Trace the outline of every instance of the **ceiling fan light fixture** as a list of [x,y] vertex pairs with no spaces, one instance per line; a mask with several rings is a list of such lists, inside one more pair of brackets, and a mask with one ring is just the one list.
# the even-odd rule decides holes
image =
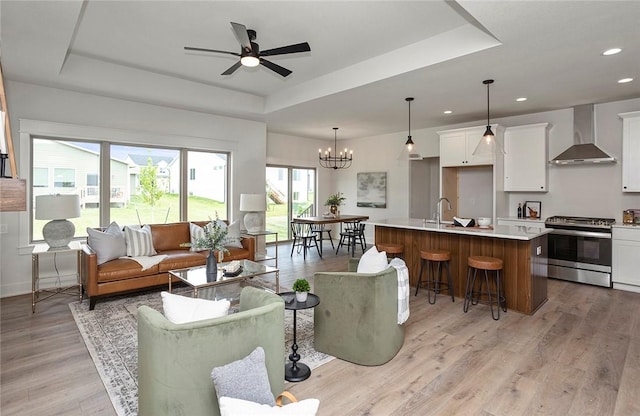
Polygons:
[[258,57],[247,55],[249,56],[245,56],[241,57],[241,62],[243,66],[251,67],[255,67],[259,65],[260,61]]

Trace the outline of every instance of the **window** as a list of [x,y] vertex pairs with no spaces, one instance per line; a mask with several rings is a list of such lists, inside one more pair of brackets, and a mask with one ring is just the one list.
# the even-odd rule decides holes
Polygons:
[[[188,184],[187,211],[187,220],[194,221],[199,221],[206,220],[210,218],[214,219],[217,215],[220,219],[227,219],[227,186],[226,188],[228,167],[227,154],[220,153],[193,151],[188,151],[187,156],[188,167],[190,174],[190,180]],[[195,175],[196,170],[200,171],[199,180],[196,180]],[[193,177],[191,177],[191,172],[193,172]]]
[[32,179],[33,187],[44,188],[49,187],[49,177],[48,179],[49,172],[49,168],[42,168],[34,167]]
[[[81,205],[81,217],[69,219],[75,226],[77,237],[86,236],[86,227],[100,227],[98,204],[100,195],[93,192],[89,183],[99,181],[98,175],[94,172],[99,172],[100,147],[98,143],[42,139],[33,139],[32,146],[32,176],[33,180],[32,195],[32,207],[35,207],[35,196],[60,193],[61,194],[79,194]],[[42,227],[50,220],[35,220],[35,211],[32,211],[32,240],[42,240]],[[45,168],[41,166],[50,166],[50,168]]]
[[[315,169],[298,168],[290,167],[268,166],[266,170],[266,189],[268,197],[268,204],[266,216],[266,228],[278,232],[280,237],[290,239],[289,222],[295,217],[316,215],[315,200],[315,193],[316,173]],[[276,239],[267,237],[267,242]]]
[[[176,222],[180,220],[179,180],[180,176],[180,150],[172,149],[118,145],[112,144],[109,149],[113,159],[123,162],[119,164],[111,163],[111,195],[117,197],[110,200],[110,220],[115,221],[119,224],[148,224]],[[120,192],[124,187],[128,192]]]
[[[76,227],[76,237],[86,236],[86,228],[104,226],[115,220],[121,225],[175,222],[182,220],[206,220],[217,215],[222,219],[228,219],[228,153],[221,153],[108,143],[110,158],[100,152],[103,143],[97,142],[44,139],[33,137],[32,142],[32,207],[35,207],[35,196],[45,194],[79,194],[81,203],[81,218],[69,219]],[[42,240],[42,228],[48,221],[36,220],[32,213],[31,230],[31,241]],[[100,178],[101,165],[109,164],[110,174],[108,178]],[[187,187],[181,194],[182,178],[186,178]],[[180,163],[183,157],[186,153],[187,167]],[[108,201],[100,200],[107,189]],[[188,210],[180,212],[185,205]]]
[[54,168],[54,188],[76,188],[75,175],[75,169],[71,168]]

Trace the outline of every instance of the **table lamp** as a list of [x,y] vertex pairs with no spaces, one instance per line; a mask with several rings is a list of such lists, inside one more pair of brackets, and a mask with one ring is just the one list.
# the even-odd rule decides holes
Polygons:
[[81,216],[79,195],[41,195],[36,197],[35,219],[42,220],[53,220],[44,225],[42,232],[45,242],[52,248],[58,248],[67,247],[74,236],[75,232],[75,225],[66,219],[71,218],[76,218]]
[[261,213],[266,211],[266,194],[262,193],[263,194],[240,194],[240,211],[247,212],[244,217],[244,221],[245,227],[249,233],[256,232],[264,229],[264,225]]

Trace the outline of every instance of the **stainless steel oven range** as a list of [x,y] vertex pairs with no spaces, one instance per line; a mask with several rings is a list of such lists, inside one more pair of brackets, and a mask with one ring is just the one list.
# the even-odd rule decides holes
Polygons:
[[545,226],[554,230],[548,235],[548,276],[552,278],[607,287],[612,287],[611,273],[612,253],[611,226],[615,223],[615,219],[605,218],[571,217],[555,216],[547,218]]

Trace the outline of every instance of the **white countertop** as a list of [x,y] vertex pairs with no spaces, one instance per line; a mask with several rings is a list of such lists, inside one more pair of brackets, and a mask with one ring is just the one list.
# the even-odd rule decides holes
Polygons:
[[450,223],[442,223],[440,226],[432,222],[426,222],[422,219],[402,218],[395,218],[391,219],[371,220],[365,222],[371,225],[398,228],[457,234],[498,238],[520,240],[531,240],[545,234],[549,233],[553,230],[536,226],[526,227],[524,226],[508,226],[494,225],[493,229],[489,228],[485,229],[475,227],[471,228],[459,227],[452,227]]
[[501,217],[497,218],[497,220],[518,221],[522,221],[529,222],[534,226],[538,226],[533,224],[540,224],[541,227],[544,227],[544,224],[545,220],[541,218],[521,217],[522,218],[516,217]]
[[619,228],[632,229],[636,229],[640,230],[640,224],[628,224],[620,223],[616,223],[611,226],[614,228]]

